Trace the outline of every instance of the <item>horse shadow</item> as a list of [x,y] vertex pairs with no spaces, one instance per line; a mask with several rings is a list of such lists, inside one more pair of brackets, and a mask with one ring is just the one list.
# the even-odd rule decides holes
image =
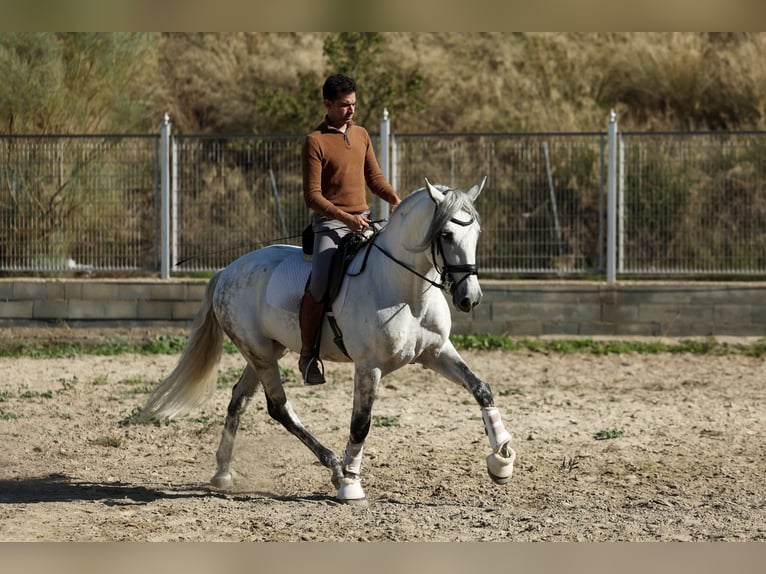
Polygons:
[[285,495],[262,491],[247,492],[241,491],[233,492],[217,490],[207,484],[183,484],[174,486],[150,487],[117,482],[102,483],[79,480],[60,473],[53,473],[45,476],[15,479],[0,479],[0,504],[29,504],[51,502],[63,502],[88,501],[99,502],[111,506],[123,506],[147,504],[160,500],[177,499],[187,499],[211,497],[245,501],[258,497],[284,502],[306,501],[323,502],[332,502],[333,498],[323,494]]

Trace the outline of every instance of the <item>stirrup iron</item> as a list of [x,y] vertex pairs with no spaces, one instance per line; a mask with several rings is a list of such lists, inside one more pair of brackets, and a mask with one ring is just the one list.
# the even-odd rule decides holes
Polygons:
[[309,357],[301,357],[299,361],[299,365],[304,384],[312,386],[315,385],[323,384],[327,381],[324,376],[324,365],[320,358],[315,356]]

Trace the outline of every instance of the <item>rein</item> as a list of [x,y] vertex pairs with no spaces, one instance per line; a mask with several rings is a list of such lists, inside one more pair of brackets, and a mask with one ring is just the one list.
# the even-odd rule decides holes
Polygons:
[[[405,263],[397,259],[396,258],[374,242],[375,238],[372,238],[371,245],[373,246],[390,259],[407,270],[434,286],[442,290],[447,290],[446,281],[445,283],[442,275],[442,283],[434,281],[423,275]],[[368,248],[368,253],[365,257],[365,264],[369,250]],[[435,264],[433,268],[436,268]]]
[[[364,271],[372,246],[391,260],[433,286],[454,295],[455,291],[460,284],[472,275],[478,276],[478,268],[476,264],[448,264],[445,257],[444,250],[440,237],[431,242],[431,256],[433,268],[439,273],[440,281],[434,281],[398,259],[381,247],[375,241],[381,230],[377,230],[369,242],[360,271],[350,276],[357,276]],[[450,219],[451,222],[464,227],[471,225],[474,221],[473,217],[467,221],[461,221],[455,218]],[[466,273],[456,284],[452,279],[452,273]],[[437,253],[445,264],[440,268],[437,262]]]

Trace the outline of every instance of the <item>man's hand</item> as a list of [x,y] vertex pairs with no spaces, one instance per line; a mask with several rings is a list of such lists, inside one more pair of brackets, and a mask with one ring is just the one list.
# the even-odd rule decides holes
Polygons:
[[369,219],[365,216],[361,214],[354,215],[344,212],[341,220],[352,232],[356,232],[360,231],[365,228],[369,227],[371,223]]

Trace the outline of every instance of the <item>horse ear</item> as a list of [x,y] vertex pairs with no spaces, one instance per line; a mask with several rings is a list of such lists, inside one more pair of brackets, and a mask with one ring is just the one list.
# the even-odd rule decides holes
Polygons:
[[438,204],[442,201],[444,197],[442,192],[433,185],[430,182],[427,178],[425,178],[426,188],[432,200],[437,204]]
[[475,185],[466,192],[471,196],[472,201],[475,201],[481,192],[487,180],[487,176],[484,176],[480,182]]

